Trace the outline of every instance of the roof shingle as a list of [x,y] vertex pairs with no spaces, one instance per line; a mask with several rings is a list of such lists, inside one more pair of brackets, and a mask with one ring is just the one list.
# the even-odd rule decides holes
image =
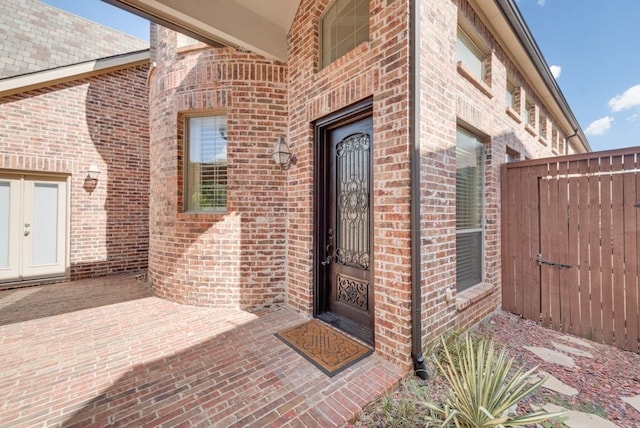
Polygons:
[[54,68],[141,50],[148,49],[149,44],[145,41],[48,5],[36,0],[0,0],[0,79]]

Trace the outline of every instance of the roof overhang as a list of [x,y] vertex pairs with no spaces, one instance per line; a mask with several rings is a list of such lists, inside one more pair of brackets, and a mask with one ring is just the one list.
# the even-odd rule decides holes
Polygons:
[[534,89],[541,101],[559,122],[563,131],[578,152],[586,152],[592,150],[585,135],[550,70],[539,48],[516,5],[515,0],[469,0],[473,7],[482,17],[500,43],[525,77],[527,81]]
[[126,0],[102,0],[106,2],[134,13],[166,27],[178,30],[206,43],[216,46],[225,45],[239,48],[257,53],[266,57],[283,61],[287,61],[287,36],[301,0]]
[[[130,11],[160,24],[190,35],[195,38],[215,46],[227,45],[247,50],[283,61],[287,61],[287,36],[301,0],[102,0],[106,2]],[[578,122],[570,108],[516,5],[515,0],[469,0],[488,26],[539,96],[541,101],[557,120],[563,133],[571,138],[571,142],[578,152],[591,151],[590,146]]]
[[149,59],[149,48],[145,50],[104,58],[94,60],[46,70],[0,79],[0,97],[4,97],[10,95],[75,80],[148,63]]

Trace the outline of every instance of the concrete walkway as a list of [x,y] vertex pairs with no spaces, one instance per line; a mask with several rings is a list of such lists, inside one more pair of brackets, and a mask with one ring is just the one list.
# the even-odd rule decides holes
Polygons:
[[0,427],[62,426],[194,426],[325,427],[342,426],[356,415],[364,405],[394,388],[402,375],[398,368],[373,355],[330,379],[273,335],[279,330],[304,322],[305,318],[287,308],[274,308],[255,313],[232,309],[210,309],[178,305],[151,296],[146,286],[130,275],[104,278],[0,292]]

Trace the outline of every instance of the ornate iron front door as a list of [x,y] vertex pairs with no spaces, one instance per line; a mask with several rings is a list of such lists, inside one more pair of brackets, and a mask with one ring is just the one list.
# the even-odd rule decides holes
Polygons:
[[323,203],[319,207],[322,211],[319,215],[324,217],[318,223],[319,240],[323,244],[319,249],[320,273],[319,277],[322,282],[319,292],[324,293],[320,317],[368,342],[373,343],[372,209],[372,117],[368,116],[326,131],[321,152],[325,181],[317,184],[323,188]]

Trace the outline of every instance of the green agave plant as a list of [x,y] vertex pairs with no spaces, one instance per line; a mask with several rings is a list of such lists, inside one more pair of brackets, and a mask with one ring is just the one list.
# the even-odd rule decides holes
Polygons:
[[[521,366],[510,379],[509,373],[513,364],[513,358],[508,358],[504,350],[497,352],[492,341],[484,339],[474,342],[467,333],[463,344],[449,344],[442,338],[442,346],[446,357],[444,363],[436,361],[438,367],[451,386],[451,391],[442,406],[432,403],[424,403],[429,413],[426,418],[427,426],[483,428],[488,427],[514,427],[538,423],[564,415],[561,413],[534,412],[525,415],[511,416],[507,411],[542,385],[544,378],[530,385],[528,379],[537,367],[525,372]],[[458,347],[453,354],[448,346]]]

